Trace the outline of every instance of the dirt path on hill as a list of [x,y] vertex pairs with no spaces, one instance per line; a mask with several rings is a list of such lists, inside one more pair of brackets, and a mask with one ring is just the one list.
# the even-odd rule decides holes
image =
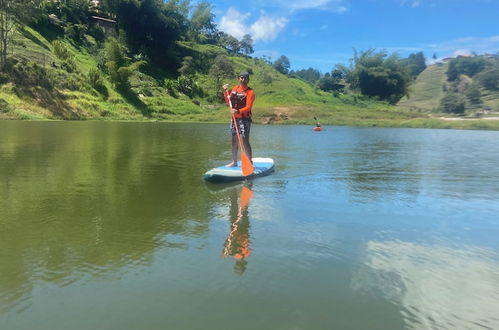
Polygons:
[[435,118],[444,120],[453,121],[468,120],[466,121],[473,120],[499,120],[499,117],[478,117],[474,118],[458,117],[435,117]]
[[272,123],[290,119],[296,111],[297,110],[292,108],[286,107],[273,107],[272,109],[273,113],[272,115],[264,117],[261,119],[261,123],[266,124],[272,124]]

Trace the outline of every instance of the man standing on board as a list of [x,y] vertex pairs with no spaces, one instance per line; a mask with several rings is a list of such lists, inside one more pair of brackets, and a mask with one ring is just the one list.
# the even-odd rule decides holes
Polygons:
[[232,162],[226,166],[233,167],[237,166],[238,142],[237,131],[234,125],[236,123],[244,148],[249,159],[252,160],[252,151],[249,139],[252,119],[251,118],[252,114],[251,111],[255,96],[253,90],[248,86],[249,80],[249,72],[241,72],[239,76],[239,85],[235,85],[229,93],[229,84],[223,85],[224,93],[224,97],[227,104],[231,105],[231,112],[235,119],[235,123],[231,120],[232,152]]

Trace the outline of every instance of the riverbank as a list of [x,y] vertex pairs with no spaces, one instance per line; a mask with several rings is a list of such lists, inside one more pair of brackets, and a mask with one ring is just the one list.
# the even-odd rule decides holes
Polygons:
[[[426,115],[396,112],[391,112],[392,116],[387,116],[387,112],[375,113],[368,111],[357,115],[342,110],[333,111],[310,108],[306,109],[296,109],[288,107],[279,107],[271,109],[255,109],[253,119],[254,123],[266,125],[315,125],[315,116],[323,126],[382,127],[449,129],[480,130],[499,130],[499,117],[468,118],[458,117],[447,117]],[[218,107],[205,112],[194,114],[172,114],[163,118],[148,118],[141,115],[134,118],[81,118],[77,120],[145,122],[149,121],[207,123],[226,123],[228,119],[225,107]],[[0,113],[0,120],[58,121],[62,119],[40,118],[26,118],[22,119],[9,116],[9,113]]]

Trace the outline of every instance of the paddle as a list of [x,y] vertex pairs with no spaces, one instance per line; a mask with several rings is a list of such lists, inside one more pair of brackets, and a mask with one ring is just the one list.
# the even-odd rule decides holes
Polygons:
[[[248,176],[254,173],[254,168],[247,154],[242,141],[236,119],[233,113],[232,116],[232,121],[235,128],[241,155],[241,162],[242,172],[244,176]],[[230,96],[227,91],[227,97],[229,102],[229,106],[231,110],[232,108],[232,104],[230,98]]]
[[[245,226],[247,231],[247,225],[243,224],[244,211],[247,210],[250,201],[253,195],[253,191],[247,186],[243,186],[240,197],[238,211],[236,218],[231,222],[231,231],[228,236],[225,243],[225,247],[223,251],[223,256],[225,257],[231,255],[236,259],[243,259],[249,256],[251,252],[249,245],[249,238],[248,233],[243,230]],[[250,221],[249,220],[246,214],[246,221]],[[243,228],[240,227],[241,224]]]

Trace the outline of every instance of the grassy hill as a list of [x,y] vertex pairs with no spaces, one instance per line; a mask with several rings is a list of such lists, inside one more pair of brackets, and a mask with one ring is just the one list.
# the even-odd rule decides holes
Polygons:
[[436,111],[439,105],[440,100],[444,95],[443,86],[446,81],[447,64],[441,64],[437,65],[433,65],[429,66],[419,75],[411,88],[409,97],[405,97],[398,102],[398,106],[404,108],[423,111]]
[[[419,75],[411,88],[410,96],[402,99],[398,102],[397,107],[401,109],[426,113],[431,113],[435,116],[442,117],[443,115],[438,111],[440,101],[445,94],[444,88],[449,88],[449,83],[446,75],[448,64],[444,64],[430,65]],[[475,119],[478,117],[491,120],[499,116],[499,92],[490,91],[480,88],[482,104],[476,105],[468,105],[464,116],[458,116],[463,119]],[[462,76],[459,83],[469,85],[473,83],[473,79],[466,76]]]
[[[10,79],[6,79],[4,74],[0,72],[0,119],[47,120],[142,120],[217,122],[228,122],[228,107],[219,100],[215,102],[213,97],[216,86],[206,72],[197,72],[194,77],[201,94],[191,98],[181,93],[170,95],[165,85],[165,79],[172,78],[150,64],[134,72],[130,78],[130,89],[124,93],[115,87],[107,75],[101,72],[103,87],[98,90],[92,85],[91,72],[99,69],[100,45],[89,35],[83,44],[75,44],[50,31],[38,31],[26,26],[14,34],[16,41],[10,66]],[[252,71],[250,85],[255,91],[254,118],[256,122],[268,124],[313,124],[315,115],[323,125],[338,125],[404,127],[473,128],[499,129],[499,125],[489,123],[471,124],[456,123],[433,118],[426,112],[434,108],[441,89],[441,81],[444,69],[429,67],[416,82],[412,99],[402,101],[397,107],[359,95],[351,94],[335,96],[317,89],[307,82],[281,74],[263,60],[239,56],[230,56],[225,49],[212,45],[205,45],[183,42],[180,46],[190,50],[193,56],[211,61],[218,54],[226,54],[234,66],[234,72]],[[69,52],[70,59],[61,59],[54,48],[53,40],[59,40]],[[270,75],[272,83],[263,83],[263,75]],[[224,82],[231,84],[238,83],[235,77]],[[497,99],[492,95],[489,102],[496,105]]]

